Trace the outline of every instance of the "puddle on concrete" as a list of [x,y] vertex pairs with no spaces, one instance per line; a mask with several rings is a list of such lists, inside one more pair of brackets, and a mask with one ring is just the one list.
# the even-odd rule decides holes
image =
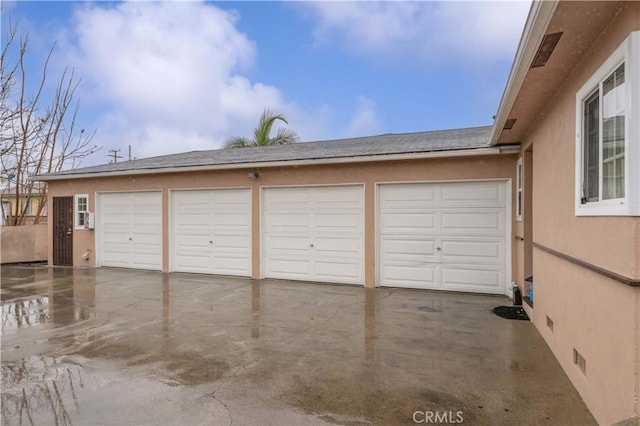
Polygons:
[[82,366],[58,358],[45,356],[32,356],[18,362],[2,362],[2,391],[1,395],[2,409],[2,425],[17,424],[34,424],[36,419],[48,424],[65,425],[72,425],[71,416],[79,410],[78,395],[84,387]]
[[470,424],[490,424],[489,420],[482,412],[478,412],[456,396],[430,389],[398,389],[385,386],[372,380],[351,380],[335,377],[307,383],[298,377],[294,386],[281,396],[291,404],[307,413],[321,415],[338,424],[354,424],[353,421],[344,422],[340,420],[344,416],[361,418],[361,424],[415,424],[412,417],[416,411],[450,412],[455,413],[459,411],[464,412],[464,422]]
[[[228,424],[233,416],[236,424],[324,424],[412,424],[415,411],[464,412],[465,424],[512,424],[521,419],[551,419],[550,425],[565,420],[578,424],[590,424],[589,414],[541,339],[529,325],[498,321],[487,309],[496,304],[493,298],[380,289],[368,290],[282,282],[259,283],[249,280],[107,269],[77,270],[44,268],[40,270],[2,268],[2,424]],[[513,417],[514,411],[527,414]]]
[[2,334],[14,332],[18,329],[46,324],[51,321],[51,316],[49,306],[49,298],[46,296],[36,297],[23,299],[16,301],[3,302],[0,306],[0,315],[2,319]]
[[151,371],[153,375],[164,381],[169,380],[169,383],[174,382],[181,385],[199,385],[209,383],[213,383],[223,378],[227,374],[230,369],[230,365],[225,361],[205,356],[195,353],[156,353],[127,362],[127,365],[131,367],[147,366],[152,365]]

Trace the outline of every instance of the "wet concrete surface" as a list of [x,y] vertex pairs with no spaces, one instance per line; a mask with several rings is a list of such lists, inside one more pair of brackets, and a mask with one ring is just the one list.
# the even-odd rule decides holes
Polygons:
[[502,297],[381,288],[369,289],[358,287],[109,269],[77,269],[40,266],[1,266],[2,359],[2,424],[181,424],[233,425],[296,424],[414,424],[428,419],[476,425],[587,425],[596,423],[532,324],[528,322],[502,319],[490,312],[493,307],[509,303]]

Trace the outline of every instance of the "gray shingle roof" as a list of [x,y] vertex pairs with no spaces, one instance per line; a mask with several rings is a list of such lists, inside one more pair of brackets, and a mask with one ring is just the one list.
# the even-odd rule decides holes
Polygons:
[[153,157],[130,161],[75,169],[37,176],[43,178],[84,174],[137,171],[172,168],[178,169],[185,167],[233,165],[243,166],[252,165],[258,166],[262,163],[303,160],[338,159],[351,157],[378,156],[470,149],[487,148],[492,127],[485,126],[462,129],[381,135],[335,140],[310,142],[275,146],[197,151]]

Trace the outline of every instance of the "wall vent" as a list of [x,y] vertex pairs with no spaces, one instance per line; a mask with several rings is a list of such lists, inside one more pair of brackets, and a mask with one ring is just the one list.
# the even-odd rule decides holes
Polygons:
[[504,125],[503,130],[509,130],[513,128],[517,119],[511,118],[506,120]]
[[578,367],[583,374],[586,375],[586,361],[584,357],[574,348],[573,351],[573,360],[574,364]]
[[545,35],[541,43],[531,64],[531,68],[540,67],[544,66],[546,64],[558,43],[563,33],[559,32]]

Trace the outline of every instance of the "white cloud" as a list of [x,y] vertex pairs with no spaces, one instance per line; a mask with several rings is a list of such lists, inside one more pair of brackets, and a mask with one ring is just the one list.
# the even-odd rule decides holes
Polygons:
[[[134,157],[143,157],[188,151],[220,148],[228,137],[250,134],[264,108],[268,107],[284,113],[289,119],[289,128],[297,132],[303,141],[328,139],[337,137],[369,135],[380,131],[382,125],[373,100],[363,96],[356,100],[352,117],[347,117],[345,127],[334,124],[343,121],[344,115],[337,117],[331,105],[299,104],[297,100],[286,99],[279,87],[251,80],[248,76],[257,58],[257,45],[237,28],[238,15],[203,2],[132,2],[117,3],[88,3],[79,5],[69,26],[56,35],[59,42],[59,63],[73,67],[82,80],[80,97],[83,104],[81,114],[95,115],[82,123],[90,130],[97,127],[95,143],[107,149],[120,149],[126,156],[128,145],[132,145]],[[104,152],[83,164],[107,161]]]
[[382,128],[381,121],[376,111],[376,106],[374,101],[364,96],[360,96],[356,100],[357,105],[355,114],[347,127],[343,137],[353,137],[373,135],[379,132]]
[[77,10],[71,31],[64,35],[65,62],[74,64],[83,80],[83,103],[108,107],[100,118],[96,142],[108,148],[120,147],[125,151],[128,144],[133,144],[135,155],[141,157],[189,150],[218,148],[230,136],[248,134],[265,107],[275,108],[288,115],[305,116],[294,103],[285,101],[279,88],[253,81],[242,74],[253,65],[256,54],[256,45],[236,28],[237,15],[200,2],[126,2],[111,6],[90,3]]
[[314,35],[318,43],[339,43],[349,50],[362,55],[374,57],[382,62],[390,60],[408,61],[417,58],[428,63],[464,63],[491,62],[497,60],[511,59],[519,40],[530,3],[525,1],[497,2],[468,1],[434,2],[389,2],[301,2],[299,6],[310,12],[311,19],[316,21]]

